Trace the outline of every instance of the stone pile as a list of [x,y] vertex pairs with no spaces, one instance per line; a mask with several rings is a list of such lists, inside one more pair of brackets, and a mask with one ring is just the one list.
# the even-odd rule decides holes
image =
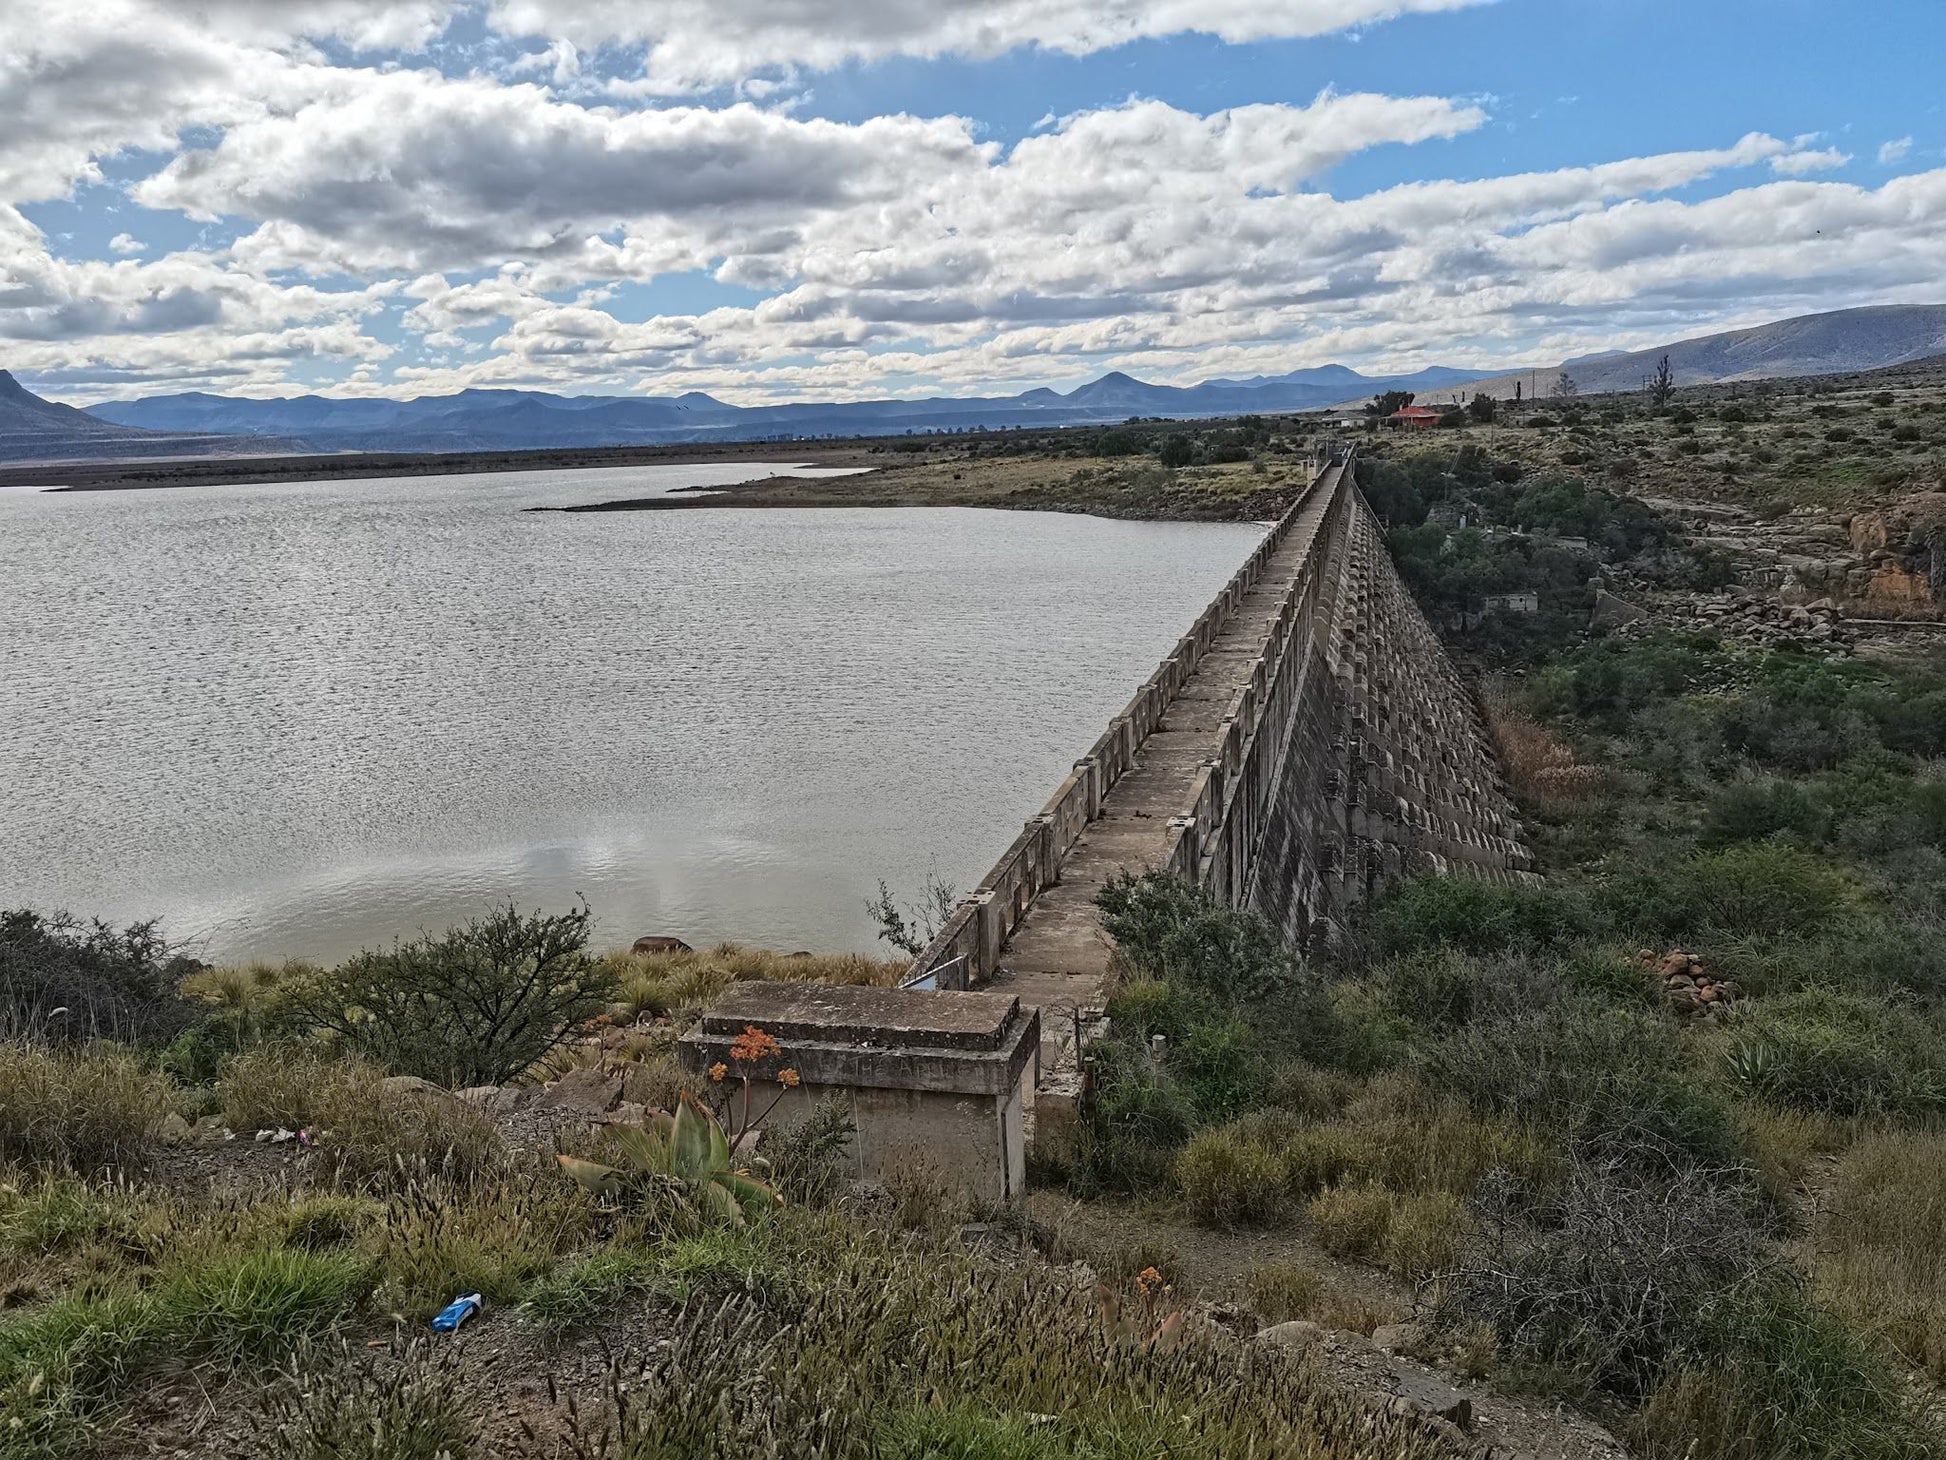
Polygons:
[[1661,983],[1671,1007],[1681,1014],[1701,1017],[1724,1011],[1742,992],[1735,980],[1721,979],[1710,973],[1696,954],[1677,948],[1659,956],[1645,948],[1639,956],[1645,967],[1652,968]]
[[1788,605],[1773,595],[1734,589],[1725,593],[1672,599],[1669,605],[1674,617],[1686,628],[1714,632],[1729,640],[1762,648],[1789,648],[1836,654],[1848,653],[1855,637],[1838,608],[1827,598],[1803,605]]

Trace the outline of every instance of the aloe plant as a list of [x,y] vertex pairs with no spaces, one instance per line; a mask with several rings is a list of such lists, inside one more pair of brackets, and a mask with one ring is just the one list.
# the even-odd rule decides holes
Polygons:
[[673,1191],[697,1211],[736,1226],[782,1204],[782,1198],[773,1189],[734,1164],[732,1148],[719,1122],[685,1091],[674,1114],[652,1111],[641,1126],[613,1125],[610,1130],[623,1155],[625,1164],[616,1167],[564,1154],[556,1157],[567,1175],[598,1196],[615,1199],[638,1198],[657,1188]]

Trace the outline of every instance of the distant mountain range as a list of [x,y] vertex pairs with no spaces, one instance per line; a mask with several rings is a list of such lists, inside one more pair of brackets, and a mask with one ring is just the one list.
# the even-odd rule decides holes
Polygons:
[[[97,460],[177,456],[231,455],[247,447],[233,435],[136,430],[102,419],[74,407],[45,400],[22,387],[9,372],[0,369],[0,461]],[[266,443],[252,440],[246,449],[262,451]]]
[[[1571,377],[1579,394],[1638,390],[1653,376],[1663,353],[1669,355],[1674,382],[1680,386],[1849,373],[1884,368],[1946,353],[1946,305],[1868,307],[1797,317],[1761,326],[1715,334],[1632,352],[1595,355],[1570,360],[1558,367],[1487,376],[1467,382],[1467,392],[1482,391],[1503,399],[1511,396],[1518,381],[1529,397],[1554,395],[1563,373]],[[1434,387],[1427,403],[1438,404],[1459,394]]]
[[1116,371],[1065,393],[1043,388],[1012,396],[796,403],[739,408],[698,392],[674,396],[562,396],[536,391],[478,390],[404,400],[310,396],[262,400],[189,393],[107,403],[82,411],[39,399],[0,370],[0,461],[55,460],[164,455],[348,451],[463,452],[867,436],[931,431],[1108,424],[1136,416],[1199,418],[1346,407],[1386,390],[1414,390],[1426,404],[1461,399],[1477,391],[1511,398],[1518,382],[1530,396],[1551,395],[1565,371],[1583,394],[1638,389],[1666,350],[1679,385],[1861,371],[1946,353],[1946,305],[1865,308],[1808,316],[1629,353],[1582,358],[1557,368],[1503,373],[1435,367],[1406,375],[1367,376],[1339,364],[1180,388],[1146,383]]
[[1176,387],[1148,384],[1116,371],[1064,394],[1043,388],[1008,397],[812,402],[739,408],[698,392],[672,397],[561,396],[534,391],[480,390],[403,400],[309,396],[257,401],[194,393],[96,405],[89,414],[102,421],[149,430],[260,435],[299,440],[312,450],[482,451],[873,435],[950,430],[1115,423],[1139,415],[1191,418],[1316,409],[1349,392],[1431,388],[1482,374],[1436,367],[1407,376],[1367,377],[1341,366],[1325,366],[1277,376]]

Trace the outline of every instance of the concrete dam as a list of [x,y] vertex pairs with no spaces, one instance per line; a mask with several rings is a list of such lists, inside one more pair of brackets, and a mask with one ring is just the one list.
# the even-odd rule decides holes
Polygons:
[[897,991],[741,985],[689,1053],[700,1070],[745,1022],[773,1026],[819,1091],[848,1098],[858,1124],[860,1175],[928,1153],[945,1155],[972,1189],[1004,1200],[1023,1189],[1027,1121],[1071,1112],[1080,1092],[1079,1055],[1104,1002],[1112,951],[1095,898],[1115,874],[1159,869],[1202,885],[1225,904],[1263,914],[1300,950],[1332,937],[1386,880],[1422,872],[1459,873],[1503,881],[1529,878],[1531,861],[1477,708],[1391,563],[1380,527],[1356,488],[1354,457],[1338,451],[1319,457],[1304,491],[945,924]]
[[1229,905],[1262,913],[1301,949],[1331,934],[1386,880],[1404,874],[1451,871],[1504,880],[1526,874],[1531,863],[1476,706],[1391,564],[1380,527],[1356,488],[1354,458],[1342,452],[1319,460],[1309,486],[958,909],[912,969],[916,985],[1005,990],[1040,1011],[1050,1046],[1101,1000],[1112,946],[1101,928],[1095,895],[1117,872],[1157,868],[1197,882]]

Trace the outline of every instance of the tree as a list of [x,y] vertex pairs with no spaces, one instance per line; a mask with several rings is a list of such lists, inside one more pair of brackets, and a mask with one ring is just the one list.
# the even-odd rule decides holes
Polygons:
[[1563,370],[1554,386],[1552,394],[1557,397],[1568,398],[1578,396],[1578,386],[1571,375]]
[[1176,433],[1164,439],[1159,448],[1159,454],[1162,465],[1172,469],[1188,466],[1194,454],[1194,445],[1186,434]]
[[538,1061],[600,1007],[614,980],[586,951],[592,917],[585,904],[564,914],[522,914],[511,904],[441,935],[427,934],[385,952],[366,951],[292,992],[293,1006],[303,1023],[393,1071],[458,1088],[503,1082]]
[[1648,390],[1652,404],[1658,408],[1667,406],[1673,396],[1674,390],[1673,376],[1670,357],[1666,352],[1659,359],[1655,373],[1649,385]]
[[164,1043],[196,1022],[199,1009],[181,997],[177,988],[183,976],[202,966],[163,939],[156,921],[137,923],[119,931],[98,920],[86,923],[62,913],[46,917],[25,908],[0,912],[0,1038],[57,1044],[102,1039],[152,1045]]
[[1388,417],[1413,404],[1416,397],[1413,392],[1401,390],[1389,390],[1379,395],[1365,407],[1366,414],[1378,418]]
[[866,910],[878,926],[880,938],[915,958],[925,951],[952,915],[958,901],[956,890],[937,876],[937,871],[929,871],[924,879],[920,900],[916,905],[899,906],[884,879],[879,880],[876,898],[866,899]]
[[1469,414],[1475,423],[1487,425],[1494,423],[1497,411],[1497,403],[1494,398],[1484,393],[1475,393],[1467,408]]

